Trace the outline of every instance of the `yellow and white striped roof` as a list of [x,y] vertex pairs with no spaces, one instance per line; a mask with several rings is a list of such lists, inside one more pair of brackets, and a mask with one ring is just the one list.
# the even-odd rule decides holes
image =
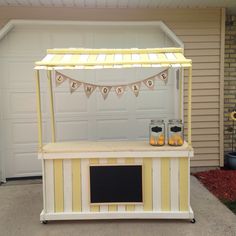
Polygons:
[[135,48],[127,49],[99,49],[69,48],[67,49],[48,49],[47,54],[42,60],[35,63],[35,69],[44,69],[48,70],[55,69],[89,69],[112,68],[120,68],[143,67],[191,67],[192,60],[186,59],[183,54],[183,49],[179,48],[155,48],[139,49]]

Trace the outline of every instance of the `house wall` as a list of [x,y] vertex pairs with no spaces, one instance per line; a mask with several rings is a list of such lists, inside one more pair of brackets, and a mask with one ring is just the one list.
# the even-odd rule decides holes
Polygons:
[[2,80],[2,76],[0,76],[0,105],[1,109],[0,110],[0,183],[5,180],[4,175],[5,173],[4,160],[3,156],[4,158],[4,136],[3,127],[4,129],[3,120],[3,95]]
[[[163,21],[183,42],[185,46],[185,55],[193,60],[193,100],[192,108],[193,146],[195,149],[195,156],[191,164],[193,166],[218,166],[223,164],[223,91],[224,35],[224,9],[220,9],[216,8],[212,9],[87,9],[65,8],[48,8],[18,7],[0,7],[0,26],[4,26],[10,19],[28,19],[61,20],[83,20],[116,21],[120,20],[127,21]],[[187,97],[185,92],[185,103],[184,101],[185,119],[187,112]],[[185,91],[187,87],[187,82],[185,85]]]
[[[224,104],[225,106],[224,111],[225,115],[224,120],[224,133],[225,131],[224,139],[224,143],[225,151],[227,152],[232,150],[232,142],[231,138],[232,138],[231,134],[233,134],[228,130],[231,126],[232,128],[233,122],[231,118],[230,120],[229,113],[236,109],[236,54],[236,16],[233,16],[229,15],[226,19],[225,45],[225,75]],[[234,140],[234,149],[236,145]]]

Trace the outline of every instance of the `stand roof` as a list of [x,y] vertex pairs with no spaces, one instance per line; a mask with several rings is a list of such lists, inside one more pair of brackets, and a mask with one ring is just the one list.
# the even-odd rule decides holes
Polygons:
[[155,48],[139,49],[135,48],[127,49],[99,49],[70,48],[66,49],[48,49],[47,54],[42,60],[35,63],[35,69],[43,69],[47,70],[58,69],[91,69],[114,68],[121,68],[144,67],[191,67],[192,61],[184,57],[182,48]]

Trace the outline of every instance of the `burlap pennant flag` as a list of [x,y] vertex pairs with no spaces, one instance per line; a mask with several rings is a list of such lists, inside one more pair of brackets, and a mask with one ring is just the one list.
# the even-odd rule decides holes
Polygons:
[[72,93],[76,91],[81,85],[82,83],[78,81],[70,79],[69,81],[70,91]]
[[107,97],[112,87],[113,86],[99,86],[99,89],[104,99],[104,101]]
[[87,97],[89,98],[90,96],[96,88],[97,86],[96,85],[84,83],[84,90]]
[[129,85],[131,89],[136,97],[139,95],[140,88],[141,86],[141,82],[135,82],[137,83],[133,83]]
[[155,77],[150,77],[152,78],[149,78],[143,81],[143,82],[146,86],[148,88],[152,90],[154,89],[155,85]]
[[168,79],[168,70],[166,70],[158,74],[158,76],[161,80],[165,82],[165,85],[167,83]]
[[115,86],[114,88],[116,93],[118,97],[120,97],[124,94],[126,87],[126,85],[121,85],[119,86]]
[[57,71],[55,71],[55,75],[56,87],[60,86],[64,81],[68,79],[68,77],[62,74]]

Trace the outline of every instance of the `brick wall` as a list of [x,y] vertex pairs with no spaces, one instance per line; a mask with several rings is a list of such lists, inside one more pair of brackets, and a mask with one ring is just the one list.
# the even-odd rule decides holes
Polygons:
[[[232,127],[233,121],[230,119],[229,114],[231,111],[236,110],[236,15],[234,16],[227,16],[226,20],[225,37],[225,74],[224,101],[224,106],[225,104],[224,111],[225,111],[224,118],[224,146],[225,152],[231,151],[232,149],[232,142],[231,137],[232,139],[232,134],[229,130],[230,127]],[[235,138],[234,145],[235,151],[236,149],[236,140]],[[236,126],[236,120],[235,122],[235,128]],[[236,139],[236,134],[235,137]]]

